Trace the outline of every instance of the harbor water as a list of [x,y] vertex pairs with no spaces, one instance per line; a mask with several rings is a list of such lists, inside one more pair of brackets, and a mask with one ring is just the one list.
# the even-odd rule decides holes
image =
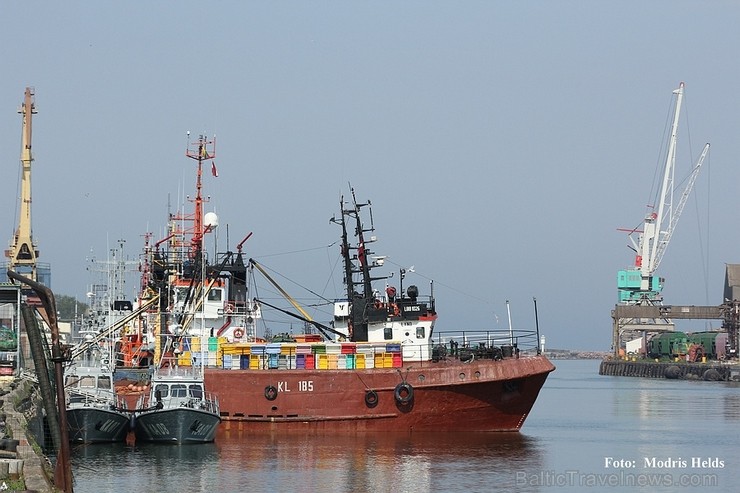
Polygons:
[[614,491],[734,491],[740,481],[740,452],[738,445],[740,418],[740,385],[734,383],[600,376],[598,360],[556,360],[557,371],[550,375],[521,433],[426,434],[252,434],[246,431],[219,432],[214,444],[177,446],[155,444],[74,446],[73,451],[74,491],[80,493],[135,491],[179,492],[288,492],[293,491],[342,492],[368,491],[379,492],[474,492],[507,491],[527,492]]

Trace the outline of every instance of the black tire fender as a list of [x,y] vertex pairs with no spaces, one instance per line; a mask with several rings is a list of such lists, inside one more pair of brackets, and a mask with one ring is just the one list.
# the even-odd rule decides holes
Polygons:
[[379,398],[377,392],[373,390],[367,390],[364,397],[366,406],[369,408],[373,408],[377,406],[379,401]]
[[277,397],[278,393],[277,387],[270,385],[266,387],[265,388],[264,394],[266,399],[270,401],[274,401]]
[[397,385],[394,391],[394,397],[398,404],[402,405],[406,405],[413,401],[414,395],[414,389],[410,384],[406,382],[402,382]]

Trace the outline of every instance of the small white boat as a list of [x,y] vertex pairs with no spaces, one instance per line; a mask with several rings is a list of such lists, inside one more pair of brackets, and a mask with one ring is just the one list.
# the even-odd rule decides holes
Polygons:
[[137,404],[138,411],[134,416],[134,430],[137,441],[162,442],[179,444],[194,443],[205,443],[213,441],[219,424],[221,420],[217,398],[205,392],[202,368],[198,366],[178,366],[165,360],[164,364],[157,368],[151,378],[150,393],[142,396]]
[[128,414],[123,411],[125,404],[115,392],[113,382],[113,369],[102,359],[98,346],[90,346],[65,372],[65,385],[66,411],[70,441],[86,443],[120,442],[124,440],[129,428],[130,419]]

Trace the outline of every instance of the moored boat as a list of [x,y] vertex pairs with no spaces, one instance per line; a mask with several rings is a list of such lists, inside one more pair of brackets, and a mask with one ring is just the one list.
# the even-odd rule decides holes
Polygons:
[[[334,317],[330,324],[317,323],[305,314],[299,318],[316,328],[326,340],[310,342],[305,336],[298,336],[292,341],[269,344],[226,342],[219,347],[221,361],[231,358],[231,368],[224,362],[221,368],[206,367],[205,374],[209,388],[221,395],[222,415],[227,427],[269,430],[289,429],[335,431],[518,431],[529,413],[544,382],[554,367],[539,351],[537,331],[501,330],[435,332],[436,302],[432,293],[423,299],[417,286],[411,285],[404,291],[387,284],[383,291],[373,288],[373,281],[389,279],[372,275],[371,270],[383,266],[385,257],[373,257],[368,247],[375,237],[364,237],[374,226],[366,226],[361,219],[361,209],[371,204],[358,204],[353,191],[351,201],[340,200],[342,219],[332,219],[342,227],[341,253],[345,270],[346,297],[334,302]],[[355,231],[355,242],[349,240],[348,229]],[[402,269],[398,278],[402,286],[406,272]],[[248,264],[259,268],[259,264],[252,260]]]
[[134,432],[137,441],[160,442],[178,444],[213,442],[220,420],[218,399],[205,391],[201,368],[193,367],[179,367],[166,361],[153,373],[149,394],[142,395],[136,406],[138,411],[134,415]]
[[[341,227],[341,255],[346,289],[332,305],[330,320],[316,321],[268,273],[260,263],[244,257],[242,247],[248,236],[237,245],[236,252],[216,253],[209,260],[203,249],[204,237],[218,225],[216,215],[203,214],[202,164],[216,155],[206,149],[208,141],[201,136],[197,151],[186,154],[198,162],[194,214],[171,218],[170,235],[149,249],[144,271],[142,302],[156,292],[160,297],[157,310],[151,314],[147,326],[153,329],[156,341],[172,339],[176,345],[178,365],[203,370],[205,386],[218,397],[222,427],[250,430],[367,431],[514,431],[520,430],[553,366],[540,352],[538,330],[491,330],[437,331],[435,325],[438,318],[432,283],[430,293],[423,296],[416,285],[402,286],[409,272],[401,268],[398,279],[399,289],[387,282],[391,275],[377,276],[370,272],[384,265],[386,257],[376,256],[368,249],[375,240],[371,213],[369,225],[363,219],[372,205],[356,201],[354,189],[350,200],[340,199],[341,217],[331,220]],[[269,337],[269,328],[258,334],[259,323],[265,326],[268,309],[302,322],[307,333]],[[293,306],[290,310],[258,297],[248,281],[258,272]],[[154,359],[167,353],[156,345]],[[380,289],[374,285],[386,281]]]
[[118,442],[123,441],[129,429],[129,416],[124,412],[125,402],[116,393],[114,389],[113,369],[102,353],[98,345],[89,345],[81,353],[80,358],[71,364],[65,371],[65,384],[66,412],[70,442],[93,443]]

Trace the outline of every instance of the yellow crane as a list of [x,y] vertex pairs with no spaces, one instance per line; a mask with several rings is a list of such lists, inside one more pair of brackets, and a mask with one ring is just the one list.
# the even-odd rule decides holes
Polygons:
[[33,160],[31,149],[32,145],[32,115],[36,113],[33,89],[27,86],[23,103],[19,111],[22,115],[22,134],[21,163],[22,168],[20,204],[18,227],[15,232],[9,249],[5,251],[5,255],[8,259],[8,269],[27,276],[34,281],[39,281],[37,266],[37,259],[39,255],[39,251],[32,238],[31,221],[31,164]]

